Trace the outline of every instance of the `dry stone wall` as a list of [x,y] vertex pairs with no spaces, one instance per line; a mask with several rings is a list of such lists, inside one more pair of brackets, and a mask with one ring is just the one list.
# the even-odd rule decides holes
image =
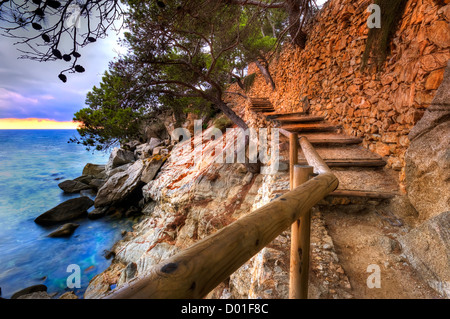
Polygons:
[[421,118],[433,99],[436,90],[442,81],[445,67],[450,57],[450,1],[418,0],[410,0],[407,4],[401,23],[391,43],[391,52],[382,67],[378,69],[370,60],[367,69],[361,69],[362,58],[369,29],[366,23],[370,13],[366,11],[372,0],[330,0],[317,17],[305,49],[301,50],[287,46],[271,61],[270,70],[277,85],[275,92],[267,84],[255,66],[249,65],[249,73],[256,72],[258,75],[248,96],[268,97],[278,111],[298,111],[304,109],[306,97],[309,102],[309,112],[315,115],[324,115],[329,121],[342,126],[345,133],[364,138],[364,146],[387,159],[389,167],[399,171],[400,181],[404,182],[405,152],[409,145],[408,133]]

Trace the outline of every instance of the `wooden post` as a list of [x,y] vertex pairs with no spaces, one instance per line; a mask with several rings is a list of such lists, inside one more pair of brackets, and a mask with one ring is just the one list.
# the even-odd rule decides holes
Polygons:
[[290,171],[290,188],[292,191],[293,187],[294,165],[298,164],[298,147],[299,143],[298,138],[298,134],[296,133],[290,133],[289,138],[289,151],[290,161],[289,159],[290,168],[289,173]]
[[[310,234],[310,211],[308,211],[298,220],[291,225],[291,241],[290,264],[290,274],[289,297],[291,299],[307,299],[308,291],[309,258]],[[307,166],[295,165],[293,175],[293,188],[295,188],[308,181],[308,180],[313,172],[313,166]]]

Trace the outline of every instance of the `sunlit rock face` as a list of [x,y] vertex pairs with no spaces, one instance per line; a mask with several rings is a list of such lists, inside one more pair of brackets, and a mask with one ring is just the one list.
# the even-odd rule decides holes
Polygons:
[[[181,249],[185,248],[232,222],[241,216],[250,212],[264,176],[248,173],[243,163],[219,163],[217,158],[223,155],[224,162],[227,145],[218,138],[211,140],[210,136],[214,131],[214,127],[204,131],[201,138],[197,137],[177,144],[155,178],[144,186],[143,193],[145,199],[144,216],[141,222],[135,225],[133,231],[126,234],[124,238],[113,247],[115,257],[110,268],[93,279],[85,294],[85,298],[98,298],[111,289],[131,279],[126,273],[127,269],[134,268],[133,278],[141,276],[156,264],[168,258]],[[228,138],[237,139],[238,129],[229,133]]]

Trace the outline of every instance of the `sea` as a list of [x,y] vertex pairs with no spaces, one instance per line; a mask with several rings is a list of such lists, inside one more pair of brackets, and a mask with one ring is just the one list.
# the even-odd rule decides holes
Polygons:
[[[34,223],[35,218],[48,210],[69,199],[80,196],[80,194],[65,194],[57,185],[62,181],[80,176],[86,163],[106,164],[109,153],[87,151],[82,144],[68,143],[70,138],[79,136],[76,130],[0,130],[0,293],[2,298],[9,298],[17,291],[30,286],[40,284],[46,285],[48,294],[56,294],[55,298],[67,291],[72,291],[81,299],[90,280],[109,266],[112,261],[105,258],[105,251],[111,249],[114,243],[121,239],[122,231],[129,231],[136,220],[109,216],[96,220],[84,218],[74,221],[80,225],[69,238],[51,238],[47,235],[59,226],[45,227]],[[88,197],[95,198],[93,193]]]

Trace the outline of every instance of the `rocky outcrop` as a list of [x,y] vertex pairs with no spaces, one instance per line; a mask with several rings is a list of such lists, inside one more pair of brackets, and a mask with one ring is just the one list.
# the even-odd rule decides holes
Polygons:
[[94,176],[101,174],[104,171],[106,166],[105,165],[101,165],[89,163],[87,164],[86,164],[82,172],[83,175],[87,175]]
[[158,138],[152,137],[148,143],[139,145],[136,148],[134,152],[134,157],[135,155],[136,159],[141,159],[150,157],[153,153],[153,149],[159,146],[164,142]]
[[77,228],[81,225],[73,223],[68,223],[61,226],[54,231],[49,234],[48,237],[68,237],[72,235],[76,228]]
[[18,299],[21,297],[35,293],[46,292],[47,292],[47,287],[44,285],[40,284],[38,285],[34,285],[23,289],[14,293],[11,297],[11,299]]
[[117,167],[134,161],[135,160],[133,152],[125,150],[117,147],[112,150],[108,162],[106,166],[106,171],[109,171]]
[[79,217],[87,215],[87,209],[91,207],[95,203],[88,197],[80,197],[78,198],[70,199],[62,203],[50,210],[37,217],[34,221],[38,224],[45,225],[51,225],[62,222],[78,218]]
[[166,161],[167,157],[158,155],[156,155],[149,158],[144,161],[144,166],[141,177],[141,181],[146,184],[153,180],[159,170],[164,163]]
[[442,295],[450,299],[450,210],[430,219],[404,236],[401,240],[403,248],[408,259],[427,283],[434,289]]
[[410,145],[405,155],[406,163],[405,173],[406,175],[406,186],[409,198],[414,207],[419,213],[421,219],[425,220],[450,209],[450,150],[449,146],[450,134],[450,60],[442,83],[436,94],[431,106],[428,108],[423,117],[411,131],[409,135]]
[[144,184],[140,180],[142,171],[144,167],[143,160],[138,160],[125,171],[112,175],[107,181],[99,190],[96,198],[95,199],[95,208],[100,207],[114,205],[118,204],[128,199],[134,195],[140,195],[135,193],[140,191],[140,189]]
[[69,193],[78,193],[83,190],[89,189],[92,188],[88,185],[84,183],[74,180],[67,180],[58,184],[58,187],[61,188],[64,192]]

